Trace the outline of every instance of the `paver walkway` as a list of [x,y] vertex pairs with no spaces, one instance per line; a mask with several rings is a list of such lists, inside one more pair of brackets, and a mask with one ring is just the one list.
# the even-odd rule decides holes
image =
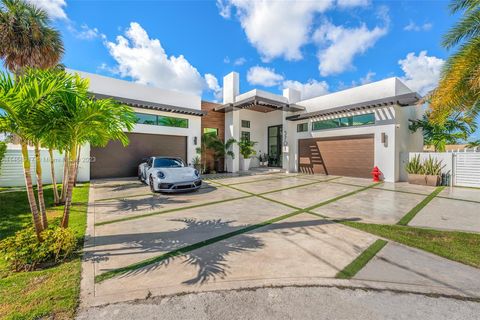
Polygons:
[[[395,224],[436,189],[403,184],[374,184],[368,179],[276,173],[263,175],[226,177],[207,181],[199,192],[174,195],[150,194],[148,187],[132,179],[106,180],[96,181],[91,184],[90,204],[82,283],[82,308],[109,303],[175,293],[285,285],[342,285],[425,292],[460,294],[467,296],[475,296],[476,283],[465,283],[466,276],[480,276],[479,269],[458,267],[445,259],[429,255],[419,250],[403,251],[392,244],[387,245],[357,276],[356,280],[337,280],[335,275],[354,260],[378,238],[372,235],[334,222],[328,218]],[[420,282],[412,285],[409,273],[395,271],[398,278],[389,279],[375,272],[386,260],[379,260],[382,256],[400,264],[404,253],[411,269],[420,274],[431,261],[437,262],[438,273],[453,267],[457,272],[450,282],[438,277],[438,283]],[[422,224],[422,215],[431,216],[429,210],[437,201],[444,202],[443,209],[453,208],[457,212],[459,203],[478,208],[474,192],[453,191],[448,193],[444,190],[424,207],[410,223],[444,228],[430,219]],[[449,218],[454,229],[475,231],[475,215],[468,214],[465,219],[456,219],[453,213]]]

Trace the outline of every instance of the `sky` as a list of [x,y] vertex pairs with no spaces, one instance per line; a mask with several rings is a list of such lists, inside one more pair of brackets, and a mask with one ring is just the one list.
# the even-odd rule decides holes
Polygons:
[[450,16],[447,1],[382,1],[360,0],[279,1],[245,0],[187,1],[65,0],[28,0],[45,9],[51,16],[54,26],[61,31],[65,47],[63,62],[68,68],[100,74],[154,86],[202,95],[205,100],[222,101],[222,77],[232,71],[240,73],[240,92],[255,88],[281,94],[282,89],[288,87],[300,90],[304,99],[394,76],[401,78],[410,88],[424,94],[436,86],[444,60],[452,53],[440,47],[442,35],[458,20],[458,16]]

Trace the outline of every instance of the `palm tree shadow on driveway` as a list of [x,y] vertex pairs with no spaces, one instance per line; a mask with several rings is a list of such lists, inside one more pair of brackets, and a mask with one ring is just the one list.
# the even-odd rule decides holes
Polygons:
[[[160,255],[199,242],[206,239],[236,231],[247,227],[247,225],[231,225],[236,221],[223,221],[219,219],[206,220],[186,219],[171,219],[175,221],[185,223],[184,228],[171,231],[149,233],[103,236],[95,237],[95,247],[123,244],[116,249],[91,248],[94,250],[88,250],[88,258],[98,262],[107,260],[111,257],[135,254],[141,254],[147,252],[156,252]],[[250,252],[262,249],[265,245],[264,241],[257,236],[258,233],[273,231],[281,234],[282,229],[299,228],[298,233],[304,233],[304,228],[332,223],[326,220],[312,220],[293,222],[279,222],[264,228],[240,234],[194,250],[177,257],[169,257],[165,259],[138,269],[131,270],[120,277],[125,277],[148,273],[167,266],[176,259],[184,259],[183,263],[197,267],[196,277],[182,282],[188,285],[202,284],[210,280],[223,279],[228,275],[229,266],[227,260],[228,256],[237,253]],[[132,251],[128,252],[129,247]],[[101,271],[109,271],[105,269]]]

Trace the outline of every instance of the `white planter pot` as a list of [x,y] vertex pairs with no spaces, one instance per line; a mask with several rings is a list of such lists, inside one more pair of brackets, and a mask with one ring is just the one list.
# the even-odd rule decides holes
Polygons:
[[249,158],[247,159],[242,159],[242,161],[240,163],[240,170],[245,171],[249,170],[250,166],[251,159]]
[[233,161],[230,159],[226,159],[225,161],[226,167],[226,171],[228,172],[232,172],[233,170]]

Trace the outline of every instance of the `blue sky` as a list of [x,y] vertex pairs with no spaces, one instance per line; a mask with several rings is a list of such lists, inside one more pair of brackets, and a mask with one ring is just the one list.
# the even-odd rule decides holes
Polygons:
[[282,1],[227,0],[217,1],[104,1],[30,0],[45,8],[54,19],[54,24],[62,33],[66,51],[63,62],[69,68],[101,74],[161,87],[200,94],[207,100],[221,100],[222,77],[233,70],[239,72],[242,93],[256,87],[279,94],[285,86],[300,89],[304,96],[313,96],[393,76],[401,77],[412,89],[425,93],[435,86],[443,62],[449,53],[440,46],[441,36],[459,18],[450,16],[447,1],[387,1],[379,2],[368,0]]

